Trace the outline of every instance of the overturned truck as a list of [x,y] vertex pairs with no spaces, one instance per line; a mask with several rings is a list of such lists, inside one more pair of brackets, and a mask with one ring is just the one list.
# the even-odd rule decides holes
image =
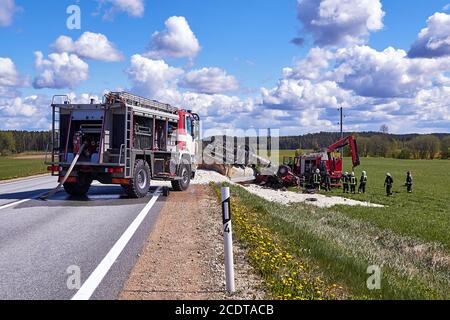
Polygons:
[[72,195],[82,196],[86,194],[94,180],[104,184],[120,184],[129,196],[137,198],[143,197],[149,192],[150,180],[162,180],[171,181],[174,190],[182,191],[187,189],[196,171],[196,152],[198,148],[200,118],[197,114],[155,101],[124,92],[111,92],[105,95],[101,103],[80,104],[72,103],[67,96],[54,96],[52,102],[52,126],[51,159],[47,156],[48,169],[63,185],[66,192]]

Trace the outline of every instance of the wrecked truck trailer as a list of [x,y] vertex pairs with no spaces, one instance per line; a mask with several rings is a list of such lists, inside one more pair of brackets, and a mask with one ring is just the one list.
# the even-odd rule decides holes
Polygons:
[[67,96],[54,96],[52,102],[52,129],[51,154],[46,156],[47,167],[63,186],[66,192],[72,195],[82,196],[86,194],[94,180],[104,184],[120,184],[129,196],[137,198],[144,197],[148,192],[151,180],[161,180],[170,181],[174,190],[182,191],[188,188],[196,170],[196,152],[198,148],[200,119],[197,114],[162,103],[125,92],[111,92],[105,95],[101,103],[80,104],[71,102]]

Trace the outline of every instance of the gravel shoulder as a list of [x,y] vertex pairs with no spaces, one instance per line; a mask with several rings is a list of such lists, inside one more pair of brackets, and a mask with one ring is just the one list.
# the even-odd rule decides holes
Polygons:
[[227,295],[225,288],[225,275],[223,263],[223,240],[221,214],[221,210],[215,195],[209,186],[203,185],[192,185],[188,191],[179,193],[172,192],[162,211],[156,224],[146,243],[134,268],[119,297],[123,300],[167,300],[254,299],[264,299],[266,295],[261,285],[261,280],[254,273],[245,256],[245,252],[236,242],[234,247],[236,283],[237,294]]
[[[306,194],[289,191],[276,190],[253,184],[242,185],[244,189],[269,201],[276,202],[286,205],[303,202],[319,207],[328,208],[338,205],[373,207],[385,207],[382,205],[335,196],[328,196],[320,194]],[[230,179],[214,171],[202,170],[198,170],[196,176],[195,180],[193,180],[193,184],[207,184],[210,182],[214,182],[219,183],[226,182],[234,184]]]
[[323,208],[329,208],[336,205],[360,206],[367,207],[385,207],[382,205],[349,199],[343,197],[329,196],[318,194],[306,194],[289,191],[285,191],[270,189],[255,185],[248,185],[243,187],[248,191],[269,201],[277,202],[286,205],[303,202]]

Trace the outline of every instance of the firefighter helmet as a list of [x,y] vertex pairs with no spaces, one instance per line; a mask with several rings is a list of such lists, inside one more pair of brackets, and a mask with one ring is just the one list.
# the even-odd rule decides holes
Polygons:
[[320,170],[318,169],[316,169],[316,173],[320,173]]
[[355,175],[354,171],[353,173],[352,171],[351,176],[354,177]]

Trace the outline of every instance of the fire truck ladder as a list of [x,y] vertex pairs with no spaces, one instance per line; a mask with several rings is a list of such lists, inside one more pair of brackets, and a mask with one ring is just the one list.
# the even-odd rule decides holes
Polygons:
[[56,162],[56,156],[58,156],[58,161],[61,161],[61,155],[60,126],[60,120],[61,116],[60,112],[60,108],[55,105],[57,100],[60,99],[62,104],[70,104],[70,98],[66,95],[55,95],[52,99],[52,126],[51,149],[52,153],[51,158],[52,163]]
[[125,175],[127,177],[131,177],[131,153],[132,143],[133,131],[132,133],[133,127],[133,112],[131,108],[130,109],[127,103],[126,105],[125,118],[125,136],[124,153]]
[[59,162],[60,150],[60,134],[59,136],[60,130],[60,109],[55,107],[53,107],[53,123],[54,129],[52,130],[53,134],[52,139],[52,162],[55,162],[56,155],[58,155],[58,160]]
[[112,92],[108,94],[109,98],[113,98],[114,100],[118,100],[128,105],[138,107],[142,107],[173,114],[175,114],[178,112],[178,108],[172,106],[168,104],[162,103],[157,101],[135,95],[130,93],[124,92]]

